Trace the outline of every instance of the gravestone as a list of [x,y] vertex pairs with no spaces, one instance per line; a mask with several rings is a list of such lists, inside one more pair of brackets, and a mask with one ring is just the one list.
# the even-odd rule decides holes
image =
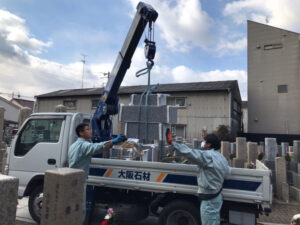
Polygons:
[[41,225],[82,225],[82,209],[84,185],[84,177],[85,175],[83,170],[74,169],[68,168],[61,168],[53,170],[47,170],[45,174],[44,182],[43,199],[43,204],[41,216]]
[[226,141],[222,141],[221,144],[221,154],[228,160],[230,160],[230,143]]
[[18,194],[18,187],[19,181],[17,178],[9,176],[1,175],[0,173],[0,224],[3,225],[15,225],[16,217],[17,200]]
[[276,138],[265,138],[265,155],[266,160],[270,161],[274,161],[275,160],[277,147]]

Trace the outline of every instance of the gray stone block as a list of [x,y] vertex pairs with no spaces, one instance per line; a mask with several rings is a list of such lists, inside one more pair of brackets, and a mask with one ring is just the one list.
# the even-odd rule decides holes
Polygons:
[[124,132],[127,137],[132,138],[137,138],[141,140],[145,143],[153,143],[154,140],[165,140],[165,133],[167,128],[171,129],[171,125],[169,124],[155,123],[148,123],[148,139],[146,136],[146,124],[144,123],[140,123],[140,131],[138,131],[138,123],[126,123],[125,126],[125,130]]
[[226,141],[222,141],[221,144],[221,154],[228,160],[230,160],[230,143]]
[[4,126],[4,119],[5,109],[2,107],[0,107],[0,150],[2,147],[3,134]]
[[236,143],[234,142],[232,143],[230,143],[230,154],[232,154],[236,153]]
[[240,159],[243,159],[245,162],[247,159],[247,153],[246,142],[246,138],[244,137],[237,137],[236,140],[236,157]]
[[64,225],[68,224],[77,225],[82,225],[82,212],[84,184],[84,177],[85,175],[83,170],[80,170],[68,168],[61,168],[54,170],[47,170],[45,174],[44,183],[43,205],[42,209],[41,220],[41,225]]
[[282,183],[286,183],[287,181],[286,163],[285,158],[281,157],[276,157],[275,160],[275,168],[276,182],[276,186],[277,194],[281,199],[282,189]]
[[281,145],[277,145],[277,148],[276,157],[282,157],[282,154]]
[[258,152],[257,143],[255,142],[248,142],[247,145],[247,159],[248,163],[252,162],[255,163],[258,156]]
[[267,167],[271,170],[275,171],[275,161],[271,161],[265,160],[264,163],[266,166]]
[[[121,105],[120,108],[119,116],[119,120],[122,122],[142,122],[163,123],[177,123],[177,107],[171,106],[147,106],[149,107],[143,106],[129,106]],[[148,111],[148,121],[147,118],[147,109]],[[140,113],[140,121],[139,118],[139,111]]]
[[289,161],[291,162],[287,162],[287,170],[294,171],[292,172],[297,172],[298,170],[298,163],[293,161]]
[[275,160],[277,149],[277,145],[276,138],[265,138],[265,156],[266,160],[273,161]]
[[300,202],[300,189],[296,187],[292,186],[290,186],[289,190],[291,198],[294,200],[297,200],[295,201]]
[[244,168],[244,165],[246,161],[245,159],[233,158],[233,163],[232,161],[233,167],[238,168]]
[[[166,105],[167,103],[167,94],[150,94],[148,97],[148,105],[158,106],[162,105]],[[132,94],[131,97],[131,105],[140,105],[140,102],[142,104],[141,105],[145,105],[146,100],[146,96],[144,94],[142,101],[142,103],[140,101],[141,97],[141,95],[137,94]]]
[[282,189],[281,195],[281,199],[287,203],[289,202],[289,194],[290,196],[289,191],[289,184],[287,183],[282,183],[281,189]]
[[287,142],[282,142],[281,145],[281,156],[285,156],[286,155],[288,151],[289,143]]
[[294,140],[293,143],[293,150],[294,154],[292,160],[295,162],[300,163],[300,140]]
[[32,109],[28,107],[25,107],[21,109],[19,113],[19,117],[18,119],[19,123],[19,127],[21,127],[24,121],[31,115],[32,111]]
[[18,192],[18,186],[19,182],[17,178],[9,176],[1,175],[0,173],[0,224],[3,225],[14,225],[16,220],[16,211]]
[[2,149],[0,149],[0,173],[3,173],[3,169],[5,165],[6,157],[6,150]]
[[287,172],[287,183],[290,185],[294,184],[293,183],[293,173],[292,175],[293,172],[289,170]]
[[300,175],[294,172],[292,172],[292,174],[293,186],[296,186],[294,187],[300,188]]

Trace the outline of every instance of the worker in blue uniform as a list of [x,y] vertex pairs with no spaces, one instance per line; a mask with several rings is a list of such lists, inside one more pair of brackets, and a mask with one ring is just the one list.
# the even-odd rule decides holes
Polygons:
[[83,220],[84,222],[86,211],[86,183],[88,176],[92,155],[101,153],[106,149],[111,148],[113,144],[117,144],[123,142],[127,139],[124,135],[120,135],[115,138],[111,140],[98,143],[91,143],[90,140],[92,136],[92,131],[88,124],[83,123],[76,126],[76,133],[78,138],[70,147],[68,153],[68,157],[69,167],[72,168],[80,169],[84,170],[85,174],[84,190],[83,197]]
[[174,148],[186,157],[193,163],[197,165],[199,169],[199,172],[197,176],[199,201],[200,199],[201,203],[200,210],[202,225],[220,225],[220,212],[223,202],[223,198],[221,193],[224,180],[225,177],[229,175],[231,170],[225,157],[218,151],[220,148],[220,141],[216,135],[212,134],[207,135],[201,145],[201,149],[191,149],[185,145],[172,141],[172,135],[169,129],[167,132],[167,142],[173,145]]

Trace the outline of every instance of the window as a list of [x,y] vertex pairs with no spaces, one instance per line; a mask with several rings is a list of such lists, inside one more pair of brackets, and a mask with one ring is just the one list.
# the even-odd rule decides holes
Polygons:
[[264,50],[269,50],[282,48],[282,44],[270,44],[268,45],[264,45]]
[[288,86],[286,85],[278,85],[277,87],[278,93],[288,93]]
[[94,99],[96,100],[92,100],[92,108],[97,108],[99,101],[98,99]]
[[31,119],[33,120],[29,120],[21,132],[18,138],[15,150],[15,155],[18,156],[23,156],[33,148],[37,143],[44,142],[48,142],[55,143],[59,141],[59,140],[63,119]]
[[167,105],[172,105],[176,106],[176,105],[181,107],[185,107],[186,105],[185,100],[187,99],[184,97],[168,97],[167,100]]
[[76,100],[64,100],[63,103],[64,107],[65,106],[69,109],[76,109]]

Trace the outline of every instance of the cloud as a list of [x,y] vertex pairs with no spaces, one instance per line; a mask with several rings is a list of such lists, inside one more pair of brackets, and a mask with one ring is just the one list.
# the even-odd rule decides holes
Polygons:
[[18,47],[31,52],[31,53],[38,54],[42,52],[44,48],[46,48],[52,45],[52,41],[44,42],[39,40],[35,38],[30,35],[26,26],[25,25],[25,20],[7,11],[3,10],[0,9],[0,35],[2,40],[4,38],[6,46],[9,42],[12,46],[18,46]]
[[[2,10],[0,14],[0,75],[1,79],[0,88],[0,92],[4,92],[8,93],[20,91],[20,94],[26,96],[32,96],[49,92],[61,89],[72,89],[81,87],[82,75],[82,63],[78,62],[66,64],[59,63],[39,58],[32,54],[42,51],[46,48],[50,47],[50,43],[45,43],[37,39],[33,40],[30,36],[24,20],[8,12]],[[208,71],[200,71],[181,65],[172,68],[166,65],[160,65],[160,54],[157,53],[154,67],[151,72],[151,83],[197,82],[202,81],[231,80],[238,80],[243,98],[246,98],[246,72],[241,70],[228,70],[222,71],[218,70]],[[104,76],[100,73],[111,71],[113,64],[112,60],[108,59],[100,64],[85,65],[84,83],[84,87],[100,87],[105,80],[99,78]],[[136,78],[135,73],[139,70],[146,67],[143,47],[138,47],[136,50],[132,60],[131,66],[124,78],[123,85],[130,85],[147,84],[147,76]],[[236,48],[242,48],[243,44],[243,40],[232,45],[224,41],[224,47],[220,49],[226,53],[227,48],[235,49]],[[183,19],[182,23],[190,24],[189,19]],[[23,34],[18,36],[14,34]],[[3,11],[6,16],[3,16]],[[185,3],[178,1],[183,4]]]
[[[212,32],[213,21],[206,12],[202,9],[200,1],[196,0],[181,0],[171,1],[167,0],[163,1],[155,0],[149,0],[144,2],[146,2],[152,5],[159,13],[159,17],[156,23],[160,30],[160,34],[162,38],[166,41],[168,47],[174,51],[187,52],[192,48],[196,46],[203,48],[206,48],[207,45],[212,42],[213,37],[211,32]],[[139,0],[128,0],[131,4],[134,10],[138,4]]]
[[268,21],[268,25],[279,27],[286,29],[294,30],[299,32],[300,22],[298,15],[298,10],[300,7],[300,1],[294,0],[263,0],[265,1],[257,0],[241,0],[237,1],[234,1],[230,3],[227,3],[223,13],[226,16],[231,17],[236,24],[245,24],[247,19],[262,23],[266,23],[266,18]]

